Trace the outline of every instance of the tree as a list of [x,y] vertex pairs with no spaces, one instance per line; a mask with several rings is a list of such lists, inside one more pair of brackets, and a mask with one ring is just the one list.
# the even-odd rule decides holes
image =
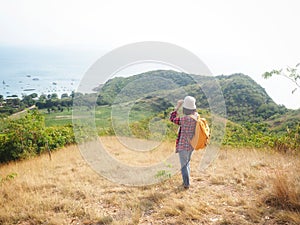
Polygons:
[[70,95],[72,99],[72,102],[75,96],[75,91],[72,91],[72,93]]
[[28,96],[31,96],[31,98],[37,98],[38,96],[38,94],[37,93],[33,93]]
[[41,102],[45,102],[47,98],[48,97],[44,94],[42,94],[41,96],[40,94],[39,101]]
[[15,95],[13,95],[6,98],[7,105],[12,106],[10,107],[14,107],[16,108],[20,106],[20,104],[21,100]]
[[266,72],[262,75],[263,77],[263,78],[267,79],[273,76],[274,75],[282,76],[292,81],[297,87],[292,90],[292,94],[293,93],[299,88],[300,88],[300,74],[298,70],[299,66],[300,68],[300,63],[299,63],[294,67],[290,67],[288,66],[285,70],[281,69],[277,70],[273,70],[270,72]]
[[54,92],[51,96],[52,101],[54,99],[58,99],[58,95],[55,93]]
[[22,102],[27,106],[31,106],[35,104],[35,102],[34,98],[36,98],[39,96],[35,93],[31,94],[27,96],[28,95],[23,96]]
[[61,99],[66,98],[68,98],[69,97],[67,93],[64,93],[61,95]]
[[44,145],[45,141],[44,142],[45,137],[44,133],[45,129],[44,118],[35,110],[29,112],[23,117],[19,119],[9,119],[6,121],[5,136],[6,137],[2,144],[2,148],[0,151],[0,162],[10,161],[11,160],[22,159],[26,158],[30,156],[36,155]]

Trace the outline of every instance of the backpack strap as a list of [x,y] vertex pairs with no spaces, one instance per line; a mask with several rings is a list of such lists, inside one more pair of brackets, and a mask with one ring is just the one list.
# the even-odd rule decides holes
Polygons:
[[196,121],[198,121],[199,115],[198,113],[197,115],[193,114],[195,115],[190,115],[190,117]]

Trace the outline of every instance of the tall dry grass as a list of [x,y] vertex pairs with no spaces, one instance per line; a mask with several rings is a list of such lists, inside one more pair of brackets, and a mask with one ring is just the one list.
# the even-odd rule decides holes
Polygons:
[[[287,176],[285,175],[287,174],[280,170],[276,171],[275,170],[275,175],[273,178],[272,182],[272,186],[270,192],[266,195],[265,200],[266,204],[273,207],[284,210],[287,210],[292,212],[296,212],[300,213],[300,193],[299,178],[299,174],[295,176]],[[300,218],[299,220],[299,225],[300,223]]]
[[[20,162],[11,163],[0,167],[0,176],[8,179],[1,180],[0,191],[0,224],[221,224],[300,224],[299,218],[299,188],[300,156],[284,155],[268,151],[260,151],[245,149],[224,149],[219,152],[219,156],[204,173],[197,170],[203,153],[198,151],[193,154],[191,166],[191,187],[188,191],[181,188],[181,177],[179,173],[167,181],[154,185],[142,187],[128,187],[112,183],[96,174],[86,163],[82,158],[76,146],[71,146],[51,154],[53,158],[50,162],[48,155]],[[110,150],[121,160],[131,160],[124,149],[119,151],[112,146],[119,146],[115,138],[107,138],[107,145],[111,145]],[[161,146],[167,151],[173,151],[174,144],[167,143]],[[155,161],[155,151],[145,156],[150,160]],[[141,154],[137,159],[137,164],[146,161]]]

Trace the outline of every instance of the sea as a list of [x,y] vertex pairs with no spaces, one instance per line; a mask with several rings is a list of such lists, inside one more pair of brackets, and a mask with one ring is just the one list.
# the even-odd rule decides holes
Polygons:
[[97,60],[97,53],[93,51],[58,48],[16,47],[0,46],[0,94],[5,98],[16,94],[19,98],[36,92],[39,96],[43,94],[47,95],[55,93],[60,97],[64,93],[70,94],[77,89],[81,79],[90,66]]

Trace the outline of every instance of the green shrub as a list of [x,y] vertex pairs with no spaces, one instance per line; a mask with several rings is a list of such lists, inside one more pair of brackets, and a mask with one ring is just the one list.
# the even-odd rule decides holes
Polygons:
[[2,134],[0,134],[0,162],[7,162],[12,160],[16,160],[23,159],[34,156],[40,154],[49,149],[55,149],[63,146],[68,144],[75,143],[75,139],[72,127],[71,125],[62,126],[58,127],[51,127],[47,128],[45,127],[44,118],[38,111],[34,110],[27,113],[25,116],[18,119],[8,119],[4,120],[5,124],[1,128]]
[[283,134],[283,135],[274,138],[274,143],[273,147],[277,150],[283,152],[293,151],[297,151],[300,152],[300,124],[299,124],[293,129],[286,128],[286,133]]
[[44,119],[37,111],[33,111],[26,114],[25,116],[18,119],[9,119],[5,120],[5,124],[4,133],[1,139],[1,146],[2,146],[0,154],[0,162],[6,161],[27,158],[34,155],[38,152],[36,150],[40,148],[40,140],[44,138]]
[[47,127],[45,130],[45,135],[48,146],[50,149],[54,149],[62,147],[69,144],[75,143],[75,138],[72,126],[71,125],[67,125],[65,126]]

